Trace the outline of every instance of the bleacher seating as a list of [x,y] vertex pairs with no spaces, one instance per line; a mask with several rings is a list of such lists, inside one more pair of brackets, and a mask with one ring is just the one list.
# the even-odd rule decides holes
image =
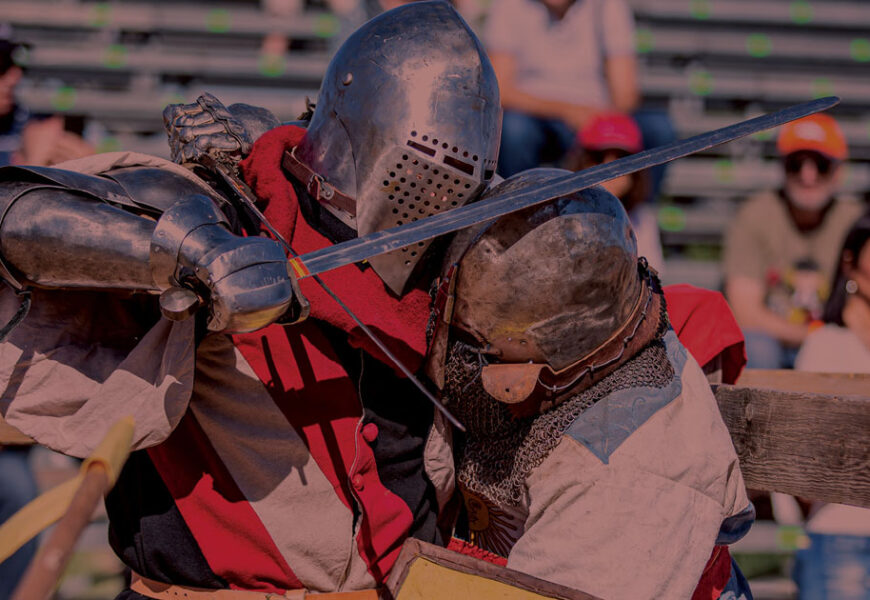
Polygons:
[[[843,101],[832,111],[843,126],[850,145],[851,161],[843,184],[847,191],[861,195],[870,189],[870,82],[866,77],[870,55],[870,5],[861,1],[711,0],[630,0],[636,14],[642,87],[646,100],[667,106],[681,138],[798,102],[826,95],[839,95]],[[666,281],[688,281],[714,288],[722,284],[719,261],[722,232],[736,210],[740,200],[753,191],[779,185],[782,173],[775,159],[775,134],[764,133],[673,163],[664,190],[671,202],[661,207],[660,220],[668,263]]]
[[[339,22],[322,1],[307,0],[298,15],[266,15],[255,0],[224,1],[220,5],[196,0],[129,0],[110,2],[82,0],[1,0],[0,21],[11,23],[18,38],[33,45],[26,57],[27,74],[19,89],[19,98],[35,112],[80,115],[88,119],[87,133],[101,150],[127,149],[168,157],[161,117],[163,107],[170,102],[192,102],[202,90],[211,91],[228,104],[242,101],[270,108],[281,120],[293,120],[304,109],[306,96],[314,99],[339,31]],[[629,0],[636,14],[642,92],[647,103],[667,108],[681,137],[687,137],[793,103],[831,94],[840,95],[843,103],[833,111],[846,132],[852,158],[844,184],[846,191],[864,195],[870,186],[870,1],[854,0]],[[672,163],[659,213],[667,261],[665,282],[686,281],[714,289],[721,285],[720,257],[722,233],[746,194],[778,185],[781,175],[775,156],[774,133],[767,132]],[[261,38],[271,32],[282,32],[290,38],[290,52],[282,59],[269,59],[260,53]],[[757,590],[756,598],[793,597],[792,588],[779,596]],[[496,10],[500,0],[487,0]]]
[[[113,2],[30,0],[4,0],[0,7],[0,22],[10,22],[19,38],[31,43],[26,80],[20,85],[20,98],[37,113],[63,112],[87,117],[101,149],[132,149],[167,156],[160,113],[168,102],[191,102],[203,90],[209,90],[228,103],[243,101],[267,107],[283,120],[294,119],[304,108],[305,97],[314,99],[340,24],[322,2],[306,1],[297,15],[267,15],[254,0],[238,0],[215,5],[192,0],[170,2],[124,1]],[[848,191],[861,194],[870,188],[870,85],[866,75],[870,62],[870,4],[858,0],[629,0],[636,14],[642,90],[647,103],[667,107],[682,138],[807,99],[836,93],[843,101],[834,111],[847,133],[853,158],[845,184]],[[777,185],[780,175],[775,159],[774,136],[768,132],[676,162],[666,182],[661,221],[669,266],[665,278],[719,286],[717,261],[722,230],[736,209],[738,200],[754,190]],[[270,59],[259,52],[262,36],[278,30],[291,39],[290,52],[282,59]]]
[[[161,131],[161,111],[168,102],[192,101],[202,89],[222,90],[227,102],[244,101],[265,105],[283,119],[294,119],[303,109],[305,96],[315,97],[328,57],[328,40],[336,31],[336,18],[320,9],[291,16],[266,15],[254,4],[223,5],[217,8],[182,2],[170,4],[138,3],[92,3],[6,0],[0,8],[0,21],[10,22],[18,37],[33,44],[26,57],[28,75],[20,90],[20,97],[34,112],[63,112],[80,114],[101,123],[110,139],[120,136],[127,141],[131,132],[152,135]],[[282,59],[269,60],[259,54],[260,42],[266,32],[282,32],[292,40],[291,53]],[[165,150],[149,142],[147,150],[165,154]]]

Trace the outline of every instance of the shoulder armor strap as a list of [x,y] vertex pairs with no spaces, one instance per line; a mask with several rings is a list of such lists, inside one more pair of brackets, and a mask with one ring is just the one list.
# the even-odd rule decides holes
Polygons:
[[0,221],[5,210],[19,196],[26,191],[40,187],[53,187],[79,192],[113,205],[126,207],[158,217],[182,197],[193,195],[208,195],[221,206],[226,202],[205,183],[199,184],[172,171],[155,167],[124,167],[93,175],[58,168],[29,166],[0,167],[0,182],[3,189],[0,194],[6,200],[0,199]]
[[40,187],[56,187],[81,192],[108,203],[140,209],[132,200],[118,183],[100,176],[89,175],[73,171],[49,167],[25,166],[9,166],[0,168],[0,182],[6,183],[10,182],[30,184],[25,188],[20,190],[17,196],[29,189]]
[[116,169],[104,173],[105,177],[118,184],[129,198],[139,206],[162,214],[177,202],[180,198],[197,195],[206,195],[216,202],[219,206],[223,204],[222,198],[204,182],[198,184],[194,181],[171,171],[157,167],[141,166]]

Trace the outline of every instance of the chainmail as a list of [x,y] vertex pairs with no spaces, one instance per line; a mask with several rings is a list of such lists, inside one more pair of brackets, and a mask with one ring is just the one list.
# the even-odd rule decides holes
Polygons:
[[525,481],[532,469],[540,465],[559,442],[563,434],[581,413],[606,396],[619,390],[643,386],[661,389],[670,383],[675,375],[661,338],[669,325],[663,302],[659,328],[653,340],[627,362],[592,386],[579,392],[542,414],[524,418],[515,418],[506,405],[486,394],[479,375],[487,360],[477,350],[461,342],[453,342],[448,352],[445,387],[442,398],[446,405],[468,429],[465,442],[457,447],[457,480],[469,491],[487,498],[499,505],[519,506],[523,498]]

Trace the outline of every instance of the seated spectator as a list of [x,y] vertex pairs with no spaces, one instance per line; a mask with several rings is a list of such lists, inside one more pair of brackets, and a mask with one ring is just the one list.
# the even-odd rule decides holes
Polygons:
[[[557,160],[570,148],[577,132],[595,112],[609,108],[627,112],[634,109],[638,102],[633,21],[629,7],[623,0],[601,1],[547,0],[504,0],[491,8],[484,31],[484,41],[498,77],[502,104],[505,109],[498,172],[504,177],[538,166],[544,159]],[[550,157],[545,155],[548,149],[554,150]]]
[[[22,77],[22,68],[15,63],[15,56],[20,45],[11,41],[9,28],[0,24],[0,167],[15,163],[45,166],[93,153],[94,149],[79,136],[64,129],[64,117],[54,117],[41,121],[31,120],[29,111],[15,100],[15,89]],[[25,446],[0,447],[0,524],[37,496],[37,486],[29,461],[29,447]],[[0,599],[9,598],[37,550],[37,540],[32,540],[0,565]]]
[[[830,296],[824,308],[823,319],[826,325],[809,333],[797,356],[795,368],[806,371],[823,372],[870,373],[870,242],[870,213],[865,213],[847,234],[839,259],[837,272],[833,279]],[[811,545],[797,552],[794,576],[800,590],[800,597],[824,600],[844,600],[867,597],[867,584],[870,580],[870,510],[846,505],[814,503],[810,510],[810,517],[805,526]]]
[[870,373],[870,243],[870,212],[866,212],[848,232],[840,254],[836,273],[832,281],[830,295],[825,305],[822,320],[825,324],[808,335],[797,356],[796,368],[807,371],[854,373]]
[[[505,109],[498,172],[504,177],[547,163],[558,163],[573,143],[576,134],[594,113],[607,110],[629,113],[638,108],[639,100],[633,16],[625,0],[503,0],[492,4],[484,29],[483,38],[499,80],[502,104]],[[666,116],[659,111],[645,110],[635,114],[647,149],[674,140],[674,132]],[[656,192],[663,170],[658,168],[653,175],[651,194]]]
[[268,33],[263,37],[260,48],[260,67],[267,72],[283,72],[285,56],[290,49],[291,40],[281,25],[290,18],[301,15],[303,7],[303,0],[261,0],[261,8],[267,17],[266,21],[269,25]]
[[13,58],[18,46],[3,36],[9,32],[4,32],[0,24],[0,166],[9,165],[12,161],[13,154],[17,152],[21,145],[21,134],[29,117],[28,111],[22,106],[15,102],[14,92],[22,76],[22,69],[15,63]]
[[15,90],[23,75],[22,68],[16,63],[15,58],[22,45],[12,41],[10,28],[6,24],[0,23],[0,167],[12,164],[24,164],[46,166],[86,156],[95,152],[94,148],[81,138],[80,132],[69,131],[68,124],[74,120],[67,117],[55,116],[40,120],[32,118],[27,108],[16,101]]
[[12,155],[12,163],[21,164],[43,166],[49,166],[83,157],[95,153],[95,149],[77,133],[68,130],[71,120],[67,117],[55,115],[42,119],[32,119],[25,125],[21,135],[21,144],[18,151]]
[[[607,163],[642,150],[641,132],[633,118],[620,113],[599,113],[590,119],[578,134],[575,149],[568,156],[566,167],[575,171]],[[649,183],[647,171],[643,171],[619,177],[604,183],[603,187],[620,199],[628,214],[637,237],[638,254],[646,258],[649,264],[661,274],[665,268],[656,214],[646,201]]]
[[783,187],[777,191],[764,192],[747,200],[730,226],[725,239],[724,273],[726,295],[744,332],[750,368],[791,368],[798,348],[821,313],[821,308],[827,296],[826,286],[836,268],[837,250],[850,226],[862,212],[858,201],[838,195],[842,162],[848,157],[846,141],[836,121],[828,115],[818,114],[784,125],[781,129],[777,143],[785,176]]
[[[28,112],[15,102],[14,91],[23,74],[21,68],[15,64],[13,57],[18,46],[8,39],[8,33],[0,25],[0,167],[10,164],[21,143],[21,135],[29,116]],[[0,447],[0,523],[5,521],[37,495],[37,485],[29,461],[29,447],[25,446]],[[0,599],[10,598],[27,566],[36,554],[37,540],[31,540],[8,559],[0,563]]]

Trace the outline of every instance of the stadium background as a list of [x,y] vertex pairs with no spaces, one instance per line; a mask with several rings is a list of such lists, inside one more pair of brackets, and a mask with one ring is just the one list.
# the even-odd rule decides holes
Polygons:
[[[306,96],[315,101],[320,78],[343,32],[342,22],[323,0],[287,0],[283,15],[265,11],[257,1],[210,2],[187,0],[93,2],[70,0],[1,0],[0,22],[12,25],[15,40],[28,43],[17,58],[26,70],[17,96],[34,113],[63,114],[70,128],[79,129],[100,151],[133,150],[168,157],[160,113],[167,103],[192,102],[202,90],[211,91],[227,104],[241,101],[270,108],[281,120],[291,120],[304,110]],[[842,102],[833,112],[847,136],[851,156],[843,190],[868,198],[870,182],[870,3],[862,0],[628,0],[635,12],[641,88],[645,105],[667,108],[681,138],[804,100],[829,95],[841,96]],[[721,236],[742,198],[755,191],[776,186],[782,173],[775,160],[774,132],[764,133],[678,161],[671,166],[657,210],[666,260],[666,282],[687,282],[714,289],[721,287]],[[756,529],[737,551],[755,581],[756,598],[791,598],[795,589],[783,575],[798,534],[785,528]],[[84,538],[59,595],[63,598],[111,598],[120,587],[120,567],[105,544],[105,523],[96,523]],[[47,453],[34,457],[43,488],[63,480],[74,467],[58,456]],[[280,58],[261,53],[264,36],[284,33],[290,41],[289,52]],[[467,18],[476,28],[498,0],[472,0],[462,4]]]

